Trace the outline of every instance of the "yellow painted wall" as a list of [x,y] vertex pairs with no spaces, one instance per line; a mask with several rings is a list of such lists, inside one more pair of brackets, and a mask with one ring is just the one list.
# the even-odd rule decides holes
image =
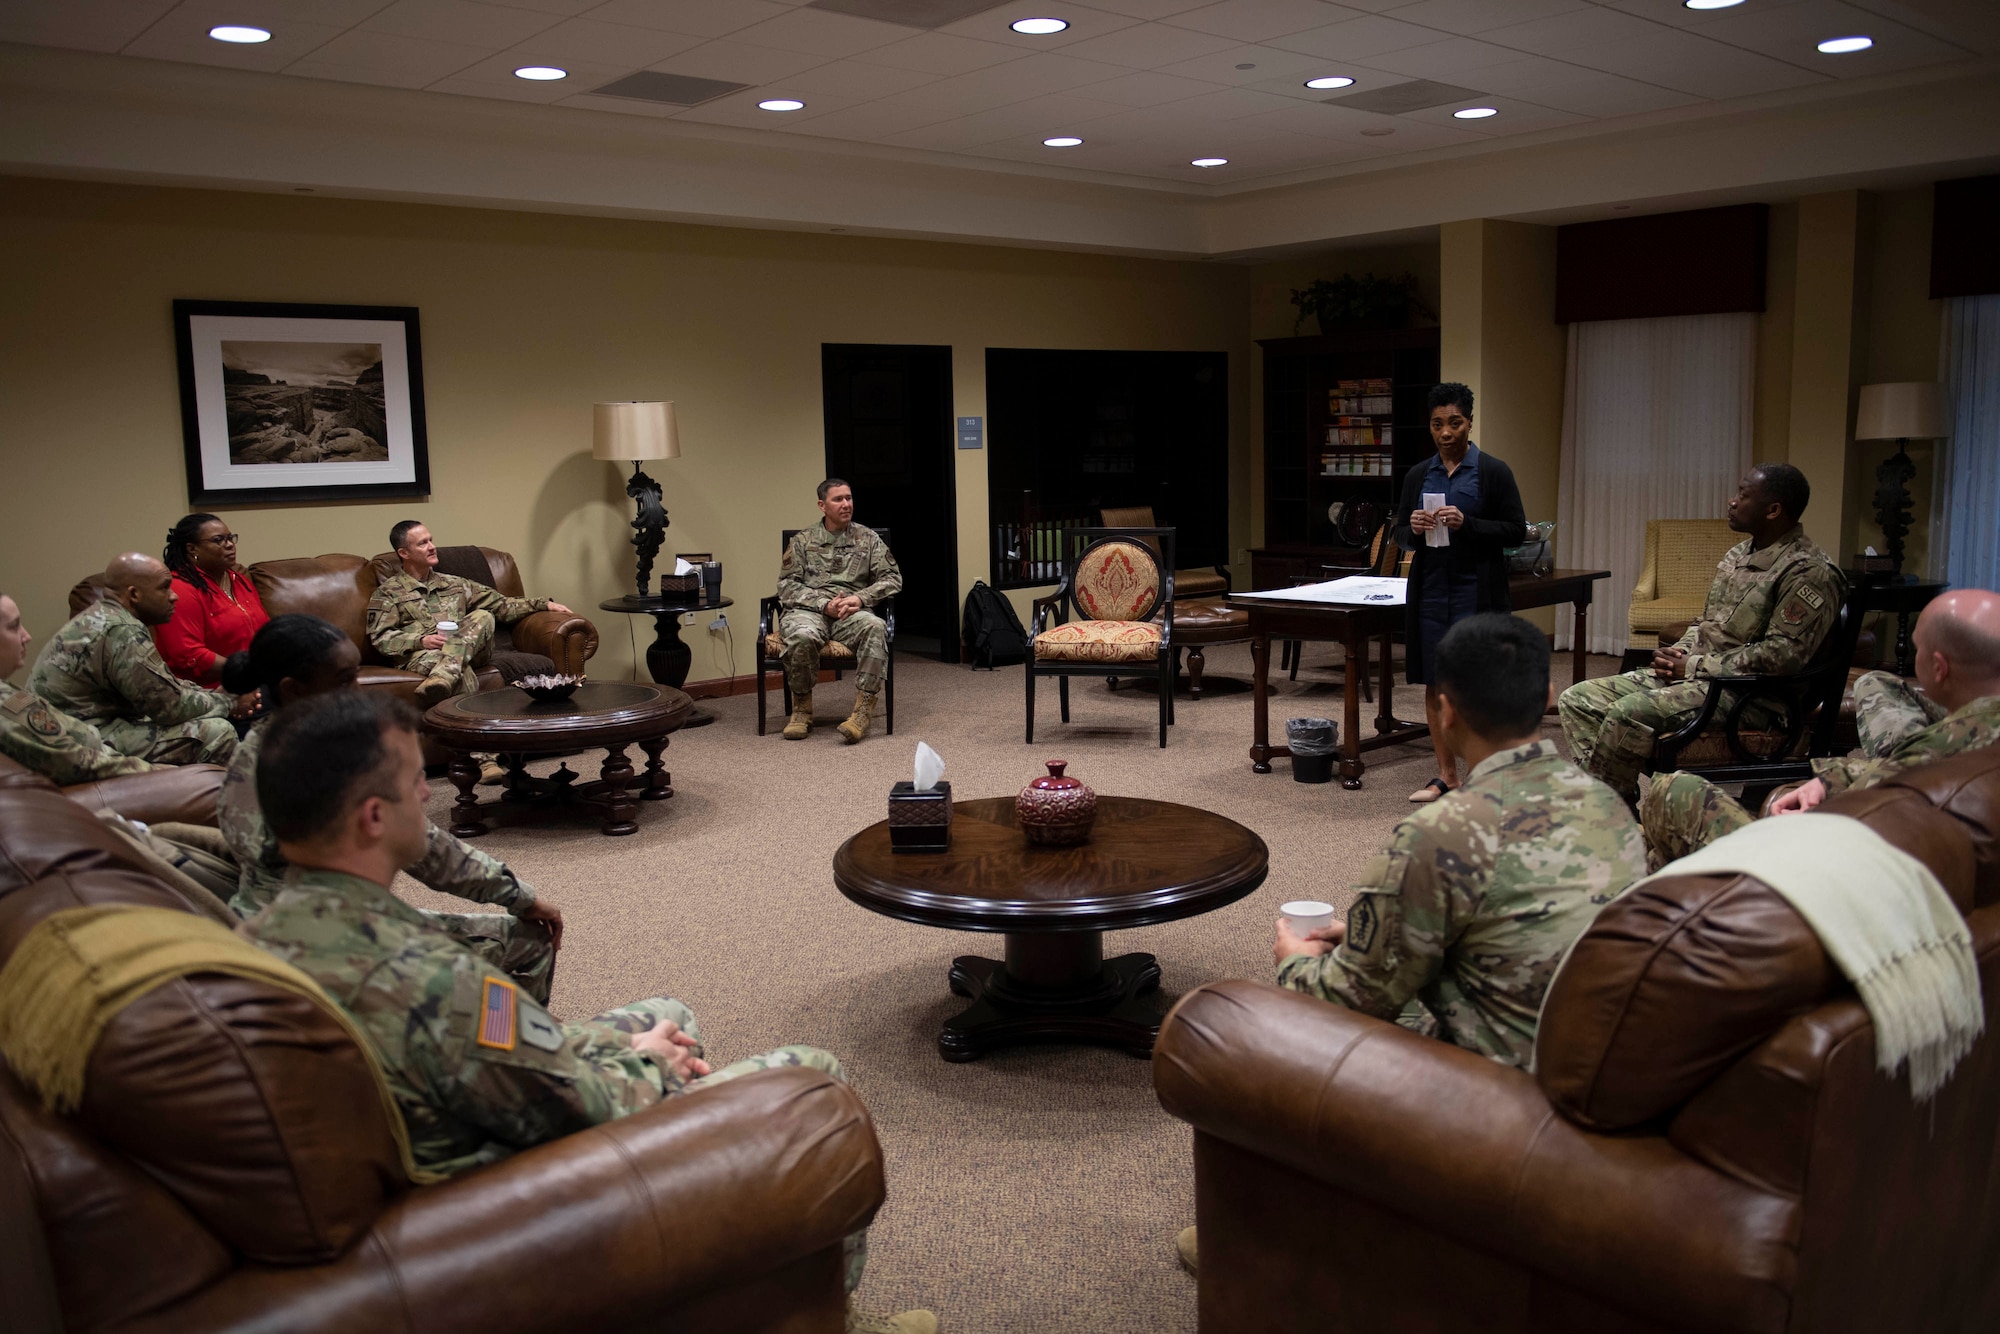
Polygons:
[[1827,554],[1842,562],[1848,449],[1860,342],[1867,321],[1865,284],[1861,282],[1868,210],[1861,192],[1849,190],[1810,196],[1800,199],[1791,363],[1788,460],[1804,472],[1813,492],[1803,526]]
[[[1863,331],[1864,349],[1858,383],[1939,380],[1943,303],[1928,298],[1933,193],[1929,186],[1872,195],[1867,261],[1860,277],[1867,287],[1867,317]],[[1883,551],[1881,530],[1874,513],[1875,468],[1895,452],[1895,442],[1855,441],[1848,458],[1844,557],[1871,545]],[[1909,452],[1918,472],[1910,484],[1916,523],[1906,540],[1905,571],[1923,571],[1929,554],[1928,517],[1932,491],[1934,442],[1913,442]]]
[[[187,505],[170,301],[176,297],[418,306],[421,317],[433,493],[429,501],[229,509],[245,562],[286,555],[381,551],[394,519],[421,516],[444,542],[478,542],[515,552],[530,590],[587,611],[604,635],[594,672],[611,678],[633,673],[625,619],[594,608],[630,587],[633,564],[621,470],[590,458],[593,401],[660,397],[676,400],[685,457],[655,466],[672,519],[665,550],[713,550],[725,565],[725,590],[735,598],[735,672],[751,671],[756,599],[775,585],[778,529],[810,520],[824,460],[819,362],[821,342],[951,344],[958,414],[985,416],[984,351],[988,346],[1227,350],[1231,364],[1232,548],[1249,545],[1249,298],[1245,270],[1218,265],[427,206],[0,178],[0,247],[10,271],[0,317],[0,442],[4,442],[7,522],[0,530],[0,586],[16,596],[38,636],[61,624],[71,582],[122,549],[156,550]],[[986,453],[957,452],[961,589],[988,574]],[[695,680],[731,672],[721,639],[695,629]]]
[[1790,450],[1790,425],[1793,321],[1797,286],[1799,205],[1790,201],[1771,205],[1768,219],[1766,305],[1758,320],[1757,353],[1753,387],[1753,459],[1760,461],[1786,460]]

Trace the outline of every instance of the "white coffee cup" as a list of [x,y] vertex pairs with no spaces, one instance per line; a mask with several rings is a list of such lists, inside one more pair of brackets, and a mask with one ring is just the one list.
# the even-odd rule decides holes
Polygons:
[[1301,937],[1307,937],[1311,932],[1331,925],[1334,918],[1335,909],[1331,904],[1319,901],[1304,900],[1284,903],[1281,907],[1281,911],[1295,934]]
[[455,637],[459,628],[457,622],[449,620],[440,620],[436,626],[436,632],[448,638]]

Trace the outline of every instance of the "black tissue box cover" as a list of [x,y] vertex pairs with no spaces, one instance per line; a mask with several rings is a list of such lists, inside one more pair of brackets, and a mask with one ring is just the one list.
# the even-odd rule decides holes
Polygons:
[[913,782],[897,782],[891,789],[888,801],[888,824],[892,850],[897,852],[942,851],[949,847],[951,814],[951,789],[948,781],[940,781],[932,791],[916,792]]

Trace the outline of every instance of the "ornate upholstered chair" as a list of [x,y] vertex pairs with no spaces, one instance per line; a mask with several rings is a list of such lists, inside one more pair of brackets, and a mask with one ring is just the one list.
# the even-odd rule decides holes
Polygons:
[[[783,610],[775,593],[760,600],[759,663],[757,690],[757,736],[767,735],[767,685],[771,672],[778,674],[783,705],[782,714],[790,714],[794,703],[783,670],[783,641],[778,624]],[[885,734],[894,734],[894,696],[895,600],[893,596],[872,610],[885,622],[888,666],[884,673],[883,694]],[[820,668],[832,670],[836,681],[857,664],[854,652],[845,645],[829,640],[820,653]],[[784,551],[799,529],[782,529],[780,551]],[[893,551],[890,530],[885,526],[873,529]]]
[[1172,630],[1174,603],[1173,528],[1078,528],[1067,531],[1061,582],[1053,595],[1033,601],[1026,670],[1026,742],[1033,743],[1036,677],[1058,677],[1062,721],[1069,722],[1069,676],[1133,677],[1150,667],[1157,675],[1159,698],[1159,745],[1165,747],[1167,726],[1172,723],[1175,670]]
[[[1221,596],[1231,591],[1231,578],[1225,565],[1176,570],[1174,576],[1178,596],[1183,600]],[[1100,508],[1100,523],[1106,528],[1152,528],[1158,525],[1152,506]],[[1156,542],[1148,542],[1156,555],[1161,553]]]
[[1628,617],[1629,637],[1623,670],[1630,670],[1649,663],[1659,632],[1669,624],[1690,622],[1702,616],[1708,591],[1720,559],[1745,536],[1730,529],[1726,520],[1678,519],[1647,521],[1644,562],[1639,580],[1632,593]]

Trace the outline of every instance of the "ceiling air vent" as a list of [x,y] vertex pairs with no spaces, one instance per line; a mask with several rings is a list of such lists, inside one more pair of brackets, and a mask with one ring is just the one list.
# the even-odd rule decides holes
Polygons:
[[751,86],[743,83],[650,71],[641,71],[592,90],[599,95],[626,98],[687,107],[692,107]]
[[935,29],[998,7],[1000,0],[808,0],[807,7],[919,29]]
[[1386,114],[1403,114],[1479,97],[1477,91],[1427,80],[1414,80],[1385,87],[1323,99],[1324,103],[1351,109]]

